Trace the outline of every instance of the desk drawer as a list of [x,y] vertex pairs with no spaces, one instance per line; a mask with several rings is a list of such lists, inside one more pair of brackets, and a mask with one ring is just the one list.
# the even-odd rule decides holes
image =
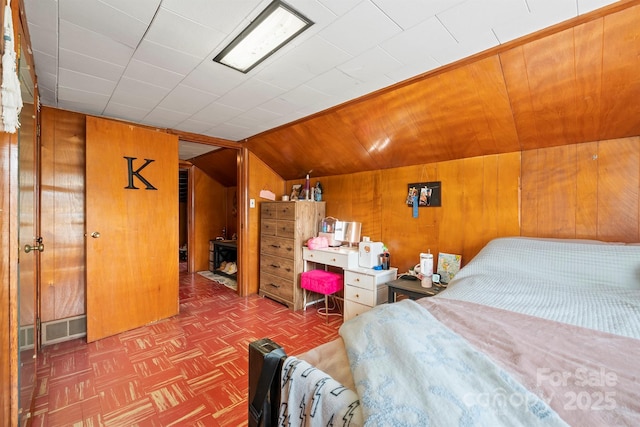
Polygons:
[[281,237],[294,239],[295,235],[295,222],[286,220],[278,220],[276,227],[276,236]]
[[375,290],[376,283],[376,277],[371,275],[361,274],[346,270],[344,274],[345,286],[349,285],[373,291]]
[[344,253],[333,252],[319,251],[312,251],[307,248],[302,248],[305,253],[305,259],[311,262],[339,267],[344,268],[348,268],[349,259],[349,255]]
[[293,281],[295,268],[293,259],[278,257],[264,254],[260,254],[260,271],[275,275]]
[[344,308],[344,314],[343,318],[345,322],[371,309],[371,307],[361,304],[349,301],[345,301]]
[[344,287],[345,295],[345,299],[350,301],[355,302],[366,305],[370,307],[376,305],[376,296],[374,291],[369,289],[365,289],[355,286],[347,285]]

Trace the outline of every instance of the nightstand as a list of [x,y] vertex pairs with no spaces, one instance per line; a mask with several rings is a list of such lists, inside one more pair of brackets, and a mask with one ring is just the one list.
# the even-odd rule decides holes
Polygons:
[[414,280],[398,279],[386,283],[388,290],[388,302],[391,303],[396,301],[396,294],[400,294],[405,295],[411,299],[415,300],[420,298],[434,296],[446,288],[438,287],[434,285],[430,288],[425,288],[421,286],[421,280]]

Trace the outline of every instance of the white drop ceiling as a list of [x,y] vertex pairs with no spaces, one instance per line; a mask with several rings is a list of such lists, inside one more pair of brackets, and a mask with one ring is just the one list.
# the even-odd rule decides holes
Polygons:
[[[339,104],[612,3],[612,0],[289,0],[285,1],[316,23],[292,42],[246,75],[214,62],[213,58],[269,4],[271,0],[24,0],[42,104],[88,114],[238,141]],[[210,148],[191,143],[182,158],[194,157]]]

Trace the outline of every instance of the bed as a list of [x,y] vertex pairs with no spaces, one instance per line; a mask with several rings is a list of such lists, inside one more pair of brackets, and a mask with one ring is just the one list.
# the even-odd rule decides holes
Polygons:
[[640,425],[640,245],[581,240],[540,239],[516,237],[491,240],[453,279],[446,290],[434,297],[380,305],[340,326],[340,338],[298,356],[287,356],[281,348],[267,416],[257,406],[256,394],[258,370],[250,380],[250,425],[361,426],[483,426]]

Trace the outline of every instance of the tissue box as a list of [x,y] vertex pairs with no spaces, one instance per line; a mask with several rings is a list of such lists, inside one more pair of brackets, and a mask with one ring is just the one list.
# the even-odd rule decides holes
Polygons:
[[365,268],[372,268],[380,264],[379,260],[379,256],[383,251],[384,246],[382,242],[368,242],[364,241],[359,243],[359,266]]

